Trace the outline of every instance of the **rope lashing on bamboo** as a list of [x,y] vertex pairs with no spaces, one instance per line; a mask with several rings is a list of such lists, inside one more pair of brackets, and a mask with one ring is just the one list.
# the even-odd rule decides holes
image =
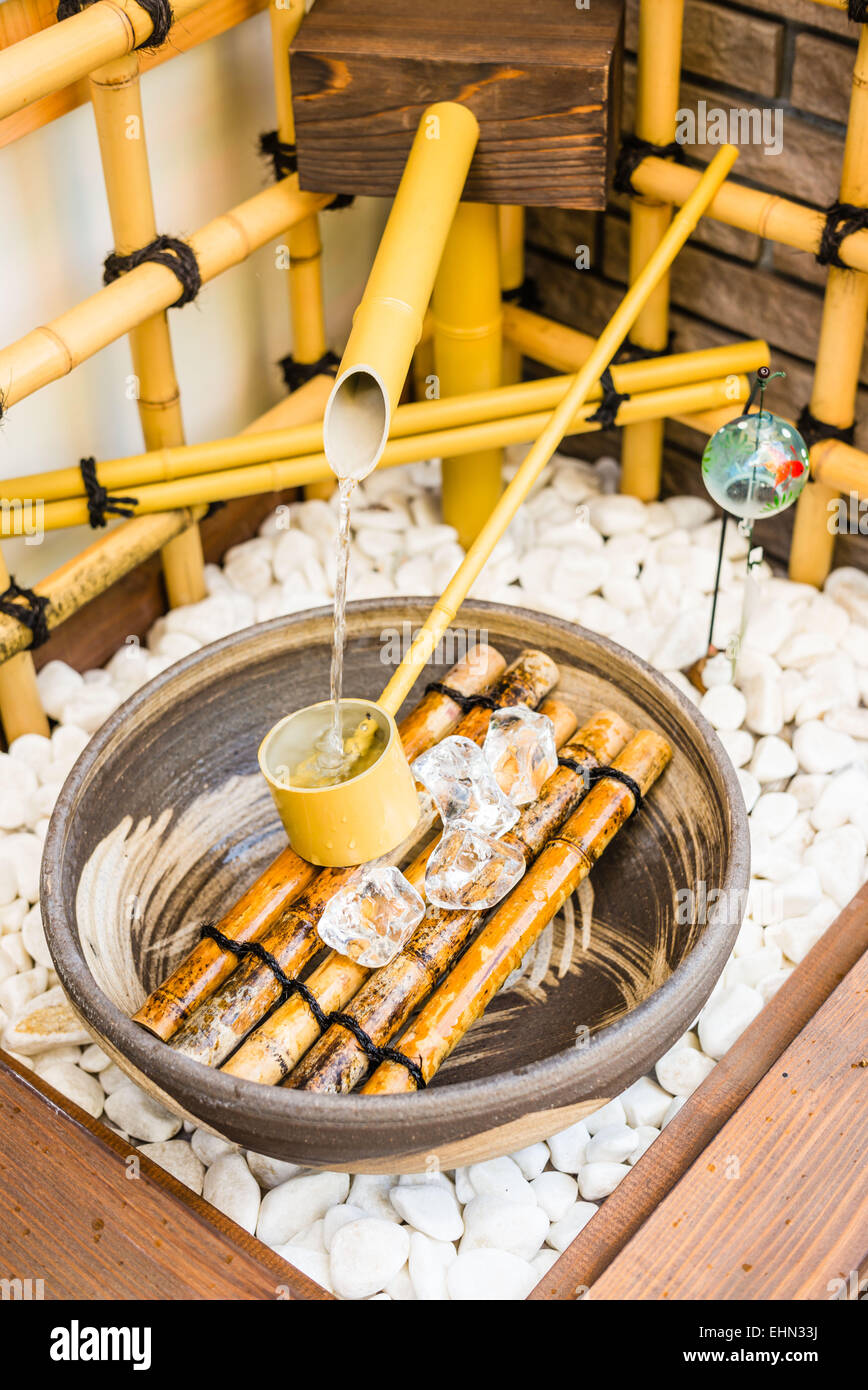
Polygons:
[[432,681],[425,686],[425,693],[439,693],[450,699],[465,713],[474,708],[480,707],[492,710],[499,708],[498,704],[491,696],[481,692],[468,695],[454,689],[443,682],[437,681]]
[[868,0],[849,0],[848,7],[848,17],[852,22],[859,23],[864,23],[868,22]]
[[826,266],[830,265],[842,269],[850,269],[840,257],[839,253],[841,242],[848,236],[857,231],[868,229],[868,209],[844,202],[835,202],[825,212],[825,223],[818,250],[815,254],[815,258],[819,264]]
[[687,163],[683,146],[674,140],[664,145],[657,145],[634,134],[625,134],[616,161],[613,177],[613,187],[615,191],[638,198],[644,196],[632,185],[632,176],[639,164],[649,156],[672,160],[681,164]]
[[[260,133],[258,150],[259,156],[271,160],[275,181],[298,171],[297,147],[295,143],[280,140],[277,129]],[[323,211],[339,210],[351,206],[354,201],[354,195],[344,194],[337,194]]]
[[106,527],[108,515],[126,518],[134,517],[138,500],[135,496],[126,497],[109,494],[108,490],[99,483],[96,471],[96,459],[92,456],[80,459],[79,466],[87,502],[89,525],[94,529]]
[[533,313],[541,313],[542,301],[536,281],[532,276],[525,276],[520,285],[513,288],[503,290],[502,295],[504,301],[517,306]]
[[308,363],[298,362],[290,353],[278,361],[278,365],[288,390],[294,392],[318,375],[336,375],[340,362],[339,358],[330,348],[316,361]]
[[615,365],[637,361],[643,361],[674,354],[675,333],[673,329],[668,335],[666,347],[660,349],[644,347],[634,342],[628,337],[615,355],[613,361]]
[[418,1089],[425,1089],[426,1083],[419,1065],[399,1050],[388,1046],[378,1046],[352,1017],[339,1011],[327,1012],[323,1010],[316,997],[307,985],[285,973],[274,956],[258,941],[240,942],[226,935],[210,922],[201,927],[201,935],[214,941],[221,949],[241,958],[253,956],[272,972],[282,991],[281,1004],[293,995],[299,995],[309,1008],[322,1034],[334,1023],[349,1029],[372,1062],[392,1061],[406,1068]]
[[618,768],[607,765],[589,766],[568,755],[561,755],[558,759],[559,765],[569,768],[582,778],[588,791],[603,780],[610,779],[622,783],[631,793],[634,799],[634,805],[628,818],[632,818],[639,810],[643,802],[643,796],[640,786],[629,774]]
[[36,648],[48,641],[50,635],[47,623],[47,610],[49,606],[49,600],[46,596],[37,594],[31,589],[18,585],[10,574],[9,585],[0,595],[0,612],[16,620],[29,629],[32,635],[31,648]]
[[[174,16],[169,0],[136,0],[137,4],[150,16],[152,23],[152,32],[146,40],[136,46],[136,50],[149,50],[159,48],[165,41],[174,22]],[[56,19],[60,22],[82,11],[93,0],[60,0],[56,10]]]
[[103,284],[107,286],[124,274],[147,262],[155,262],[169,269],[174,273],[182,288],[182,293],[171,307],[182,307],[196,298],[201,288],[202,280],[195,252],[189,244],[183,240],[165,235],[158,235],[152,242],[124,256],[113,251],[104,262]]
[[797,423],[797,427],[809,450],[816,444],[828,439],[835,439],[852,446],[854,442],[855,422],[847,427],[838,427],[819,420],[810,411],[809,406],[805,405],[800,414]]
[[604,430],[615,424],[617,414],[621,404],[630,399],[629,393],[620,393],[615,389],[610,368],[606,368],[600,378],[603,394],[602,400],[596,411],[588,417],[589,422],[599,422]]

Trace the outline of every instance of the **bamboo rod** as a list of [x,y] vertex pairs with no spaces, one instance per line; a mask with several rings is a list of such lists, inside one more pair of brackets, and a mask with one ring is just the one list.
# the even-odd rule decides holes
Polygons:
[[[0,717],[8,746],[16,738],[27,733],[36,733],[47,737],[50,731],[38,688],[34,663],[30,653],[21,651],[0,666]],[[0,591],[6,590],[11,582],[5,559],[0,550]]]
[[[231,1075],[265,1084],[278,1084],[319,1037],[319,1027],[305,1000],[296,994],[273,1012],[244,1042],[222,1068]],[[366,980],[371,984],[383,971],[373,971],[332,950],[305,982],[325,1012],[341,1009],[357,992]],[[562,701],[548,698],[539,708],[552,719],[557,746],[561,747],[576,728],[576,717]],[[424,881],[428,861],[441,839],[436,835],[404,871],[406,879],[424,898]],[[414,933],[411,941],[396,960],[420,953],[425,932],[424,924]],[[425,920],[430,920],[433,909],[429,908]]]
[[[868,319],[868,274],[829,267],[810,406],[814,418],[838,428],[848,428],[854,421],[860,368]],[[830,522],[829,511],[837,499],[834,488],[811,477],[797,503],[790,555],[789,574],[794,580],[822,585],[832,565],[836,533]],[[840,186],[840,201],[862,207],[868,206],[868,25],[862,25],[853,73],[848,123]]]
[[[500,283],[502,294],[508,296],[518,291],[525,280],[525,255],[524,250],[525,228],[525,209],[522,205],[502,204],[498,206],[499,254]],[[522,380],[522,354],[515,344],[506,339],[504,322],[501,352],[502,364],[501,382],[506,386]]]
[[[157,233],[140,89],[138,56],[134,53],[115,60],[90,74],[90,88],[116,253],[124,256],[150,243]],[[132,329],[129,335],[133,369],[137,382],[137,403],[146,449],[184,445],[184,431],[167,314],[165,309]],[[205,597],[204,558],[198,524],[172,539],[161,553],[169,607],[197,602]]]
[[[634,809],[634,794],[621,782],[604,778],[590,791],[505,901],[501,904],[455,966],[429,998],[409,1030],[402,1035],[397,1046],[420,1066],[426,1083],[433,1076],[522,959],[548,923],[589,872]],[[646,729],[635,736],[612,764],[636,780],[644,796],[667,764],[672,752],[662,737]],[[364,1095],[413,1091],[416,1086],[405,1067],[386,1061],[361,1090]]]
[[[635,123],[636,136],[660,146],[674,140],[680,91],[682,31],[684,0],[640,0]],[[653,420],[625,428],[621,452],[621,491],[648,501],[659,495],[663,447],[663,421]],[[672,212],[671,204],[632,197],[630,204],[630,229],[629,276],[631,284],[648,261],[670,223]],[[669,276],[662,276],[631,329],[634,343],[643,348],[662,352],[667,346],[669,323]]]
[[[171,1044],[188,1056],[209,1065],[220,1065],[279,999],[281,990],[271,970],[253,958],[242,963],[215,994],[192,1015]],[[298,975],[322,945],[315,925],[336,891],[355,882],[365,873],[365,866],[322,871],[302,895],[259,939],[288,975]],[[490,691],[497,708],[522,703],[534,707],[554,686],[558,677],[558,667],[542,652],[524,651]],[[439,818],[430,797],[420,796],[420,818],[410,843],[383,857],[378,863],[400,863],[429,837]],[[454,732],[478,742],[484,737],[492,710],[476,706],[463,717]]]
[[[34,330],[0,351],[0,375],[7,409],[36,390],[67,374],[76,366],[147,319],[171,306],[179,296],[179,282],[171,270],[152,261],[133,269],[48,324]],[[283,180],[213,220],[190,238],[204,283],[243,260],[266,242],[328,203],[331,195],[299,192],[296,175]]]
[[708,166],[698,187],[676,216],[598,338],[595,347],[535,441],[515,475],[411,645],[410,649],[381,696],[380,705],[391,713],[398,708],[459,608],[496,544],[539,477],[591,387],[617,351],[645,303],[697,223],[703,211],[739,155],[735,146],[723,146]]
[[[136,485],[137,515],[299,486],[329,477],[330,467],[323,453],[178,478],[162,483]],[[378,466],[384,469],[431,457],[446,458],[495,446],[534,440],[548,422],[550,415],[545,412],[487,420],[475,424],[392,439],[386,446]],[[619,407],[616,424],[671,415],[688,420],[695,411],[715,409],[735,399],[746,401],[750,388],[747,377],[731,377],[634,395]],[[87,504],[82,498],[67,498],[45,505],[42,525],[46,531],[82,524],[87,521]],[[562,433],[575,434],[597,431],[601,425],[589,418],[597,408],[593,400],[579,408]],[[14,531],[15,519],[11,513],[0,521],[0,534]]]
[[[452,965],[487,915],[487,910],[469,908],[457,911],[431,907],[404,950],[384,968],[370,973],[370,978],[344,1009],[380,1047],[389,1041]],[[514,829],[502,837],[504,844],[520,852],[528,868],[549,840],[572,813],[586,792],[585,774],[602,763],[610,763],[634,732],[616,713],[601,710],[562,750],[578,767],[560,766],[546,783],[535,803],[525,807]],[[368,1071],[369,1058],[350,1031],[335,1023],[321,1036],[286,1083],[292,1088],[345,1093],[353,1089]],[[488,886],[484,869],[477,884],[480,893]],[[273,1014],[258,1032],[272,1031]]]
[[[203,938],[133,1015],[133,1019],[166,1042],[230,975],[238,963],[235,956],[220,949],[215,942]],[[279,916],[316,877],[318,870],[287,847],[217,923],[222,934],[242,943],[259,937],[276,922]],[[401,722],[398,729],[409,760],[453,731],[461,718],[461,707],[441,692],[430,691]],[[457,693],[470,696],[484,690],[503,673],[506,662],[494,648],[482,645],[475,647],[445,675],[444,682]]]
[[[97,0],[80,13],[25,38],[0,52],[0,119],[87,76],[95,69],[126,54],[146,41],[153,32],[152,17],[134,0]],[[176,22],[204,5],[208,0],[173,0],[172,11]]]
[[[321,361],[327,350],[322,275],[322,246],[318,217],[315,213],[292,227],[288,237],[289,259],[289,280],[288,291],[292,352],[295,361],[303,365]],[[273,0],[269,7],[278,137],[282,142],[294,145],[296,137],[291,88],[289,50],[305,15],[305,0]],[[334,486],[333,480],[310,485],[304,490],[307,498],[330,496]],[[332,378],[326,378],[330,391]]]
[[[435,371],[442,397],[496,388],[501,383],[501,298],[498,259],[498,218],[496,205],[464,202],[458,206],[442,255],[432,296]],[[455,527],[461,545],[468,546],[478,533],[502,491],[502,450],[498,447],[452,456],[442,462],[441,498],[443,521]]]
[[[112,492],[253,463],[294,458],[322,451],[322,409],[333,382],[322,375],[300,388],[288,399],[295,403],[288,414],[288,402],[279,403],[280,424],[270,424],[271,411],[258,422],[255,433],[248,430],[239,435],[184,447],[159,449],[121,459],[101,461],[98,467],[99,482]],[[399,406],[393,418],[391,439],[542,411],[555,407],[570,386],[571,375],[513,384],[491,390]],[[769,363],[769,346],[760,339],[709,349],[620,364],[611,368],[615,390],[632,395],[747,373]],[[33,501],[35,492],[43,502],[82,496],[80,469],[70,467],[4,480],[5,500]],[[582,341],[565,365],[572,374],[586,360],[595,342],[588,335],[574,334]],[[598,402],[603,394],[598,382],[588,392],[588,402]]]

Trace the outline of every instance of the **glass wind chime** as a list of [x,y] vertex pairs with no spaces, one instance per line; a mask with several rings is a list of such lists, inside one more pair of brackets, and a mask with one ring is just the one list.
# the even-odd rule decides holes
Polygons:
[[[709,495],[723,510],[718,558],[709,635],[709,652],[713,650],[712,641],[728,519],[730,515],[738,518],[738,529],[747,541],[747,572],[740,632],[727,650],[734,663],[746,627],[757,602],[758,572],[763,556],[762,548],[753,544],[754,523],[758,520],[779,514],[796,501],[809,477],[809,453],[804,441],[793,425],[764,408],[764,393],[770,381],[787,374],[762,367],[758,371],[744,414],[722,426],[709,439],[702,457],[702,478]],[[759,409],[751,414],[751,408],[758,393]]]

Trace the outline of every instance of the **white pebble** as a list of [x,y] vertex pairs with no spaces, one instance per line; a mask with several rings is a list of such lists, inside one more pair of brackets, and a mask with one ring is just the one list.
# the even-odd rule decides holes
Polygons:
[[638,499],[625,494],[612,494],[592,498],[587,502],[588,514],[591,525],[604,536],[612,536],[641,530],[645,519],[645,511],[643,503]]
[[342,1226],[361,1219],[368,1219],[368,1214],[361,1208],[349,1203],[341,1203],[329,1208],[323,1219],[323,1243],[326,1250],[330,1250],[332,1241],[336,1233]]
[[516,1202],[533,1204],[535,1200],[530,1184],[523,1176],[518,1166],[511,1158],[505,1156],[472,1165],[468,1168],[467,1175],[477,1195],[496,1195],[506,1197]]
[[94,1077],[82,1071],[80,1067],[69,1062],[57,1062],[40,1068],[39,1073],[42,1079],[97,1120],[103,1112],[104,1094],[99,1081]]
[[84,688],[82,676],[65,662],[55,660],[47,663],[37,675],[37,684],[43,707],[48,715],[55,720],[60,719],[63,706]]
[[551,1171],[541,1174],[531,1182],[537,1202],[551,1222],[558,1222],[575,1203],[578,1197],[578,1186],[575,1178],[567,1174],[555,1171]]
[[450,1241],[458,1239],[464,1231],[464,1224],[456,1198],[451,1190],[431,1183],[423,1183],[415,1186],[399,1185],[390,1191],[390,1200],[398,1215],[413,1228],[437,1240]]
[[734,767],[741,768],[747,764],[751,757],[754,746],[754,737],[746,730],[741,729],[733,731],[719,730],[719,737]]
[[626,1123],[626,1116],[621,1099],[617,1097],[584,1118],[589,1135],[593,1136],[601,1129],[610,1125],[621,1125]]
[[374,1175],[358,1174],[353,1177],[349,1198],[350,1202],[360,1207],[370,1215],[384,1220],[401,1221],[390,1201],[390,1191],[396,1184],[396,1178],[391,1175]]
[[410,1233],[410,1251],[408,1263],[408,1273],[417,1299],[421,1301],[448,1301],[447,1272],[457,1256],[453,1243],[434,1240],[416,1230]]
[[346,1173],[322,1172],[294,1177],[267,1192],[262,1200],[256,1234],[267,1245],[283,1245],[299,1232],[325,1215],[330,1207],[345,1202],[351,1181]]
[[238,1151],[238,1145],[205,1129],[196,1128],[192,1133],[191,1140],[193,1151],[206,1167],[210,1167],[219,1157]]
[[543,1244],[549,1225],[549,1218],[542,1206],[534,1200],[532,1204],[518,1203],[506,1197],[491,1194],[475,1197],[464,1209],[464,1233],[459,1248],[459,1254],[478,1248],[494,1248],[507,1251],[529,1260]]
[[514,1301],[526,1299],[538,1280],[536,1271],[530,1263],[508,1252],[491,1249],[474,1249],[458,1256],[447,1270],[447,1287],[451,1299],[458,1301]]
[[149,1158],[187,1187],[198,1194],[202,1193],[206,1168],[196,1156],[190,1144],[184,1140],[174,1139],[155,1143],[146,1143],[139,1145],[139,1152]]
[[723,990],[707,1004],[700,1015],[699,1024],[699,1038],[703,1051],[710,1058],[719,1060],[758,1014],[763,1002],[757,991],[746,985],[738,984],[732,988]]
[[548,1148],[544,1142],[538,1142],[514,1152],[510,1155],[519,1168],[523,1176],[530,1182],[543,1172],[549,1160],[550,1155]]
[[676,1046],[662,1057],[656,1064],[656,1074],[661,1086],[672,1095],[690,1096],[714,1067],[714,1061],[700,1051],[693,1048]]
[[767,792],[759,797],[751,812],[752,825],[771,836],[775,836],[788,828],[794,821],[798,813],[798,804],[795,798],[785,792]]
[[742,693],[734,685],[713,685],[703,696],[699,704],[700,711],[717,730],[735,731],[742,725],[746,711],[746,700]]
[[585,1160],[587,1165],[602,1162],[622,1163],[626,1161],[633,1152],[637,1142],[633,1131],[627,1124],[611,1124],[603,1127],[596,1132],[587,1146]]
[[228,1153],[218,1158],[205,1172],[202,1191],[204,1198],[225,1215],[253,1235],[257,1228],[257,1217],[260,1207],[260,1193],[259,1188],[241,1153]]
[[92,1044],[86,1047],[81,1057],[79,1065],[88,1073],[100,1073],[110,1065],[110,1059],[98,1045]]
[[654,1126],[642,1125],[635,1130],[637,1141],[637,1147],[627,1161],[631,1167],[635,1165],[659,1135],[660,1130]]
[[584,1201],[595,1201],[610,1195],[631,1169],[626,1163],[604,1162],[597,1162],[583,1165],[578,1174],[579,1190]]
[[547,1235],[547,1244],[559,1253],[564,1252],[599,1209],[590,1201],[577,1201],[557,1222],[552,1224]]
[[620,1097],[627,1123],[634,1128],[653,1126],[659,1128],[670,1101],[670,1095],[649,1077],[645,1076],[641,1078],[625,1091]]
[[803,771],[809,773],[835,773],[854,760],[856,750],[852,739],[847,735],[829,728],[819,720],[810,720],[796,729],[793,739],[793,750]]
[[331,1244],[330,1255],[331,1279],[336,1293],[344,1299],[364,1299],[382,1290],[400,1271],[408,1259],[410,1248],[410,1237],[405,1227],[372,1216],[342,1225],[335,1234]]
[[302,1166],[277,1159],[265,1155],[247,1151],[246,1160],[251,1171],[261,1187],[269,1190],[282,1184],[303,1171]]
[[[0,1005],[15,1020],[5,1033],[3,1045],[10,1051],[29,1056],[35,1055],[63,1044],[80,1045],[89,1042],[89,1036],[72,1011],[59,984],[44,992],[38,991],[15,1017],[1,996]],[[14,984],[15,980],[8,980],[0,988],[0,993]],[[36,967],[44,979],[47,973],[43,967]],[[4,950],[8,948],[4,938]]]
[[126,1133],[138,1139],[150,1142],[158,1142],[170,1139],[180,1130],[182,1121],[159,1102],[132,1083],[128,1083],[108,1096],[105,1103],[105,1113],[111,1121]]

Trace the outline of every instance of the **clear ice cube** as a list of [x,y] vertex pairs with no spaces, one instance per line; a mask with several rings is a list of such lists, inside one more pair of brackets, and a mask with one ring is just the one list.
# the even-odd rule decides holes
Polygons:
[[550,718],[521,705],[493,711],[483,747],[483,753],[492,770],[501,789],[515,805],[520,806],[536,800],[544,784],[557,768],[558,764],[554,727]]
[[396,866],[381,866],[368,869],[358,880],[337,892],[329,902],[319,921],[318,934],[327,946],[364,966],[374,968],[388,964],[404,946],[424,916],[425,905],[420,895]]
[[519,815],[517,809],[501,789],[482,750],[470,739],[460,736],[449,736],[413,761],[412,770],[416,779],[425,786],[435,803],[445,826],[471,828],[489,835],[501,835],[515,824]]
[[425,891],[429,902],[447,909],[489,909],[501,901],[521,879],[525,871],[525,858],[519,849],[495,837],[469,828],[454,828],[446,831],[428,863],[425,880]]

